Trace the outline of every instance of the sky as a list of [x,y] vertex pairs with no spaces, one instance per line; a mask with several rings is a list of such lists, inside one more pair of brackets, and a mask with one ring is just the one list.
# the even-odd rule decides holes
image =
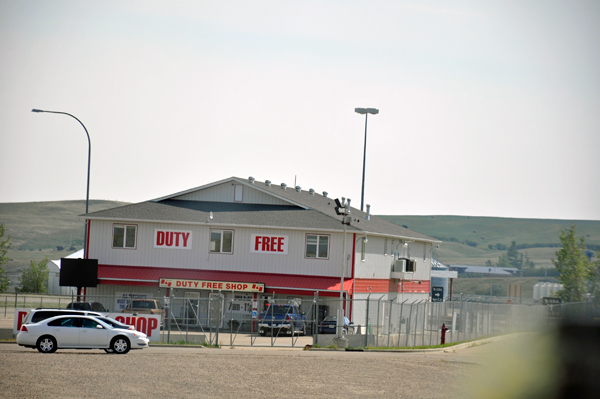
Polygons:
[[328,192],[330,197],[352,198],[352,207],[360,207],[366,116],[353,112],[356,107],[378,108],[380,114],[368,116],[366,161],[365,200],[375,215],[455,215],[600,220],[600,2],[579,0],[433,1],[61,1],[0,0],[0,203],[86,199],[88,141],[81,124],[66,115],[30,112],[33,108],[71,113],[87,127],[91,140],[90,199],[142,202],[234,176]]

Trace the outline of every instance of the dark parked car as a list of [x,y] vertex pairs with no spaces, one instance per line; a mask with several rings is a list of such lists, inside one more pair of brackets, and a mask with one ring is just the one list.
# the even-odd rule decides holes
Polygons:
[[[319,325],[319,334],[335,334],[336,332],[337,320],[337,316],[327,316]],[[343,334],[354,334],[354,327],[353,322],[350,322],[348,318],[344,316],[343,327]]]
[[67,309],[84,310],[105,313],[110,311],[104,307],[101,302],[72,302],[67,305]]

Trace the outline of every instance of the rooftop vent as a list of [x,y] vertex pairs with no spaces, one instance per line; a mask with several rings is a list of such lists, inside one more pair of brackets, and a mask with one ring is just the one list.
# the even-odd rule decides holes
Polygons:
[[295,189],[298,193],[299,192],[301,191],[301,186],[296,186]]
[[271,185],[271,181],[270,180],[266,180],[265,183],[266,186],[270,186]]
[[366,204],[367,211],[366,214],[366,219],[369,220],[370,220],[370,206],[371,208],[370,204]]
[[328,196],[328,192],[324,191],[323,192],[323,197],[327,197]]
[[281,188],[285,190],[287,186],[287,184],[285,183],[281,183]]
[[254,184],[255,178],[251,176],[248,178],[248,179],[251,184]]
[[312,195],[314,195],[315,191],[314,189],[310,188],[309,190],[309,194]]

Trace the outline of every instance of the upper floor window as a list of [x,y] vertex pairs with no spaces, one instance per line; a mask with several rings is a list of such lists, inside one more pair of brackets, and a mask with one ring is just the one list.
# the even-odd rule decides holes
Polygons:
[[124,248],[135,249],[136,247],[137,226],[135,225],[113,224],[113,241],[112,248]]
[[329,235],[317,235],[307,234],[306,239],[306,258],[328,259],[329,239]]
[[234,188],[234,201],[237,202],[242,202],[243,200],[243,185],[235,185]]
[[210,253],[224,253],[229,254],[233,253],[233,230],[211,230],[210,235]]

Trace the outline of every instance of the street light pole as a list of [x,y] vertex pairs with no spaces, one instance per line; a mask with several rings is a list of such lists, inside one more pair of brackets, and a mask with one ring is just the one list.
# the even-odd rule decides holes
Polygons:
[[350,199],[346,199],[342,197],[342,201],[340,203],[339,199],[335,199],[336,206],[335,208],[336,214],[342,216],[343,232],[343,247],[341,265],[340,297],[340,306],[337,311],[336,334],[335,339],[343,340],[343,323],[345,315],[344,314],[344,301],[343,292],[346,257],[346,244],[347,226],[351,224],[350,212]]
[[[79,119],[74,116],[70,114],[65,112],[51,111],[36,109],[32,109],[32,112],[39,113],[51,113],[68,115],[78,121],[84,129],[86,133],[88,141],[88,156],[87,179],[86,202],[86,215],[89,210],[89,196],[90,176],[91,154],[91,142],[89,134],[85,126]],[[87,240],[88,222],[87,218],[85,222],[84,239],[84,243],[83,247],[84,251],[84,259],[87,259]]]
[[367,134],[367,124],[368,114],[378,114],[380,110],[373,108],[355,108],[355,112],[361,114],[365,114],[365,135],[364,144],[363,167],[362,181],[361,200],[361,211],[365,210],[364,209],[364,190],[365,180],[366,158]]

